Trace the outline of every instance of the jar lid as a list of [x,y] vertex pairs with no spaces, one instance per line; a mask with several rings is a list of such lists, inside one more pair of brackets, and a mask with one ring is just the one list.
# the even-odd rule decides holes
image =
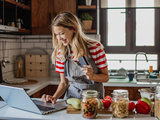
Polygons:
[[114,95],[127,94],[128,94],[128,90],[124,90],[119,89],[115,90],[113,92]]
[[156,93],[159,94],[160,94],[160,86],[156,86]]
[[98,93],[96,90],[83,90],[82,95],[86,97],[97,97]]

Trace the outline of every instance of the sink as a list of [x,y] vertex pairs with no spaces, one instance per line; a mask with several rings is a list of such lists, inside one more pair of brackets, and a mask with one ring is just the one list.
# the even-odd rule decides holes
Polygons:
[[148,75],[144,74],[138,74],[136,79],[138,83],[139,82],[155,82],[159,83],[160,82],[160,78],[149,78]]

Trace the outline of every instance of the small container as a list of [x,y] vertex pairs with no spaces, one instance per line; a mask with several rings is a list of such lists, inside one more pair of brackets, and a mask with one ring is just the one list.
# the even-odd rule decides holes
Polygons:
[[159,120],[160,120],[160,86],[158,86],[156,87],[155,100],[155,105],[154,109],[155,117]]
[[96,118],[98,115],[98,99],[97,95],[98,97],[98,92],[94,90],[84,90],[82,93],[82,98],[81,109],[81,113],[82,117],[90,119]]
[[127,117],[129,114],[129,101],[128,94],[128,90],[114,90],[112,94],[113,96],[112,103],[113,101],[112,106],[112,113],[114,117],[121,118]]

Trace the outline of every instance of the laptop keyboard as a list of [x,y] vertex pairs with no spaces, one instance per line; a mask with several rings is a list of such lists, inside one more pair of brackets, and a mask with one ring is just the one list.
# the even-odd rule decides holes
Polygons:
[[35,105],[42,111],[48,111],[56,109],[52,107],[53,108],[44,106],[39,105]]

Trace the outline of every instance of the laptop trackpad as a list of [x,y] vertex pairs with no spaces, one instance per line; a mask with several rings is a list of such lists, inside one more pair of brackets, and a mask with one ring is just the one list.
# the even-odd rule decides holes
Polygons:
[[43,101],[35,100],[32,101],[38,106],[41,106],[48,107],[53,109],[54,107],[56,110],[60,110],[63,109],[67,107],[65,103],[62,102],[54,104],[52,103],[47,103]]

